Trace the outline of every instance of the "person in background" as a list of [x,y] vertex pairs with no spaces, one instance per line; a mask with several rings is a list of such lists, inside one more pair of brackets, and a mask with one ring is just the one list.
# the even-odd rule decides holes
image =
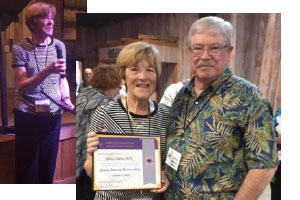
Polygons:
[[[16,183],[52,183],[55,169],[61,127],[62,109],[52,102],[45,94],[55,99],[60,100],[71,109],[75,108],[70,99],[69,86],[65,75],[66,71],[66,63],[65,65],[66,53],[65,46],[63,42],[52,37],[54,26],[54,18],[56,13],[56,9],[54,5],[42,2],[38,2],[29,6],[25,12],[25,22],[30,31],[32,36],[13,46],[12,62],[16,83],[16,100],[14,112],[14,120],[16,131],[16,160],[15,175]],[[56,45],[61,47],[63,59],[58,59]]]
[[114,99],[114,98],[118,93],[120,89],[121,84],[121,80],[113,65],[100,64],[99,66],[93,69],[93,74],[89,81],[90,87],[82,90],[76,98],[76,140],[77,138],[76,147],[76,195],[77,199],[84,200],[94,200],[95,193],[92,189],[92,180],[87,176],[83,167],[84,163],[86,159],[86,153],[87,143],[86,145],[88,131],[91,120],[91,118],[97,107],[106,105],[107,104]]
[[166,88],[162,97],[160,101],[160,104],[165,106],[169,108],[170,108],[177,94],[183,86],[187,84],[190,80],[191,79],[185,79],[187,80],[180,81],[176,83],[171,84]]
[[167,155],[165,171],[170,184],[165,194],[165,199],[201,199],[252,200],[257,199],[271,179],[275,172],[278,162],[275,138],[275,132],[271,108],[268,101],[257,87],[249,82],[232,74],[229,64],[231,53],[233,49],[231,44],[232,28],[231,24],[218,17],[205,17],[194,22],[191,27],[188,36],[190,64],[194,75],[190,82],[179,91],[171,107],[167,132],[168,136],[167,143]]
[[171,84],[166,88],[162,97],[160,101],[160,105],[165,106],[168,108],[170,108],[177,94],[180,90],[182,87],[186,86],[189,82],[191,77],[195,76],[194,75],[194,71],[193,68],[190,72],[190,78],[185,80],[179,81],[176,83]]
[[85,68],[84,73],[84,80],[79,84],[78,88],[77,93],[79,93],[86,88],[92,87],[89,85],[89,81],[92,76],[93,71],[92,70],[91,68]]
[[[158,59],[158,52],[154,47],[144,42],[137,42],[128,45],[122,49],[117,58],[116,65],[119,74],[126,87],[127,95],[110,103],[104,107],[98,107],[92,117],[87,142],[87,156],[84,167],[88,176],[92,177],[92,155],[99,143],[96,133],[106,130],[108,133],[141,135],[148,136],[161,136],[161,143],[162,161],[165,157],[166,129],[168,114],[168,110],[160,106],[155,102],[149,99],[155,90],[157,77],[160,72],[160,65]],[[116,199],[160,199],[157,193],[161,193],[165,191],[169,184],[162,170],[162,188],[151,190],[120,190],[96,191],[95,199],[99,200]]]
[[278,155],[280,163],[274,177],[273,178],[271,182],[271,200],[281,200],[281,107],[279,107],[276,112],[275,115],[274,120],[276,128],[276,140],[278,151]]
[[124,83],[122,83],[121,86],[119,93],[115,96],[115,100],[117,100],[118,99],[126,96],[126,87]]

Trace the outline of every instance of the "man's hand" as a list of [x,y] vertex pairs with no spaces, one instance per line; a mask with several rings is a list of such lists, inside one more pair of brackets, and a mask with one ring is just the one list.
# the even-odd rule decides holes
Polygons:
[[156,193],[161,193],[167,190],[168,186],[169,186],[169,182],[163,170],[162,172],[162,187],[159,189],[155,189],[151,190],[151,192]]

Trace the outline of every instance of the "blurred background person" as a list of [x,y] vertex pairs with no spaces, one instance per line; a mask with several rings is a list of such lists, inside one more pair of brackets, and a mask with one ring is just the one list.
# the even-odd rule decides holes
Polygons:
[[177,94],[183,86],[187,85],[190,80],[191,79],[185,79],[187,80],[180,81],[176,83],[171,84],[166,88],[162,97],[160,101],[160,104],[165,106],[169,108],[170,108]]
[[[42,2],[38,2],[29,6],[25,12],[25,22],[30,31],[32,36],[17,44],[13,48],[12,66],[14,70],[17,90],[16,91],[16,102],[14,112],[14,120],[16,131],[16,162],[15,173],[16,183],[52,183],[55,169],[61,127],[62,109],[52,102],[46,95],[61,101],[71,109],[75,108],[70,99],[69,86],[65,75],[66,71],[65,59],[66,55],[65,46],[63,42],[52,37],[54,25],[54,18],[56,14],[56,9],[54,5]],[[57,46],[59,46],[62,59],[58,59]]]
[[90,87],[91,87],[89,83],[90,78],[91,79],[93,72],[91,68],[85,68],[84,72],[83,81],[79,84],[77,92],[79,93],[84,89]]
[[119,92],[121,84],[121,80],[113,65],[100,64],[99,66],[93,69],[92,75],[88,83],[91,87],[86,88],[79,93],[76,98],[76,164],[76,195],[77,199],[84,200],[94,200],[95,193],[92,189],[92,180],[87,176],[83,167],[84,162],[86,158],[86,144],[88,129],[91,121],[91,117],[97,107],[107,105]]

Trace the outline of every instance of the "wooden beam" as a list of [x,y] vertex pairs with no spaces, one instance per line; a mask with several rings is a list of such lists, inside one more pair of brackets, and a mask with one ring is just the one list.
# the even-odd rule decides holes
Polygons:
[[138,34],[138,38],[144,40],[144,39],[157,40],[162,40],[167,42],[176,43],[178,43],[176,42],[180,39],[177,37],[165,36],[149,35],[142,34]]

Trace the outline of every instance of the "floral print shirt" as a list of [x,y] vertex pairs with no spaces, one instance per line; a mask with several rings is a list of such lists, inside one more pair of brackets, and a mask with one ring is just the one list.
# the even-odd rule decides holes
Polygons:
[[212,84],[197,97],[194,87],[194,77],[187,86],[181,89],[177,95],[170,110],[170,115],[168,129],[167,152],[170,147],[182,154],[182,156],[177,171],[165,164],[165,171],[170,182],[170,186],[165,194],[165,199],[207,199],[211,200],[218,199],[233,199],[235,194],[239,189],[249,169],[256,168],[270,168],[278,165],[277,151],[275,141],[275,132],[271,106],[260,90],[254,85],[247,81],[232,74],[231,68],[227,68],[225,72],[218,77]]

